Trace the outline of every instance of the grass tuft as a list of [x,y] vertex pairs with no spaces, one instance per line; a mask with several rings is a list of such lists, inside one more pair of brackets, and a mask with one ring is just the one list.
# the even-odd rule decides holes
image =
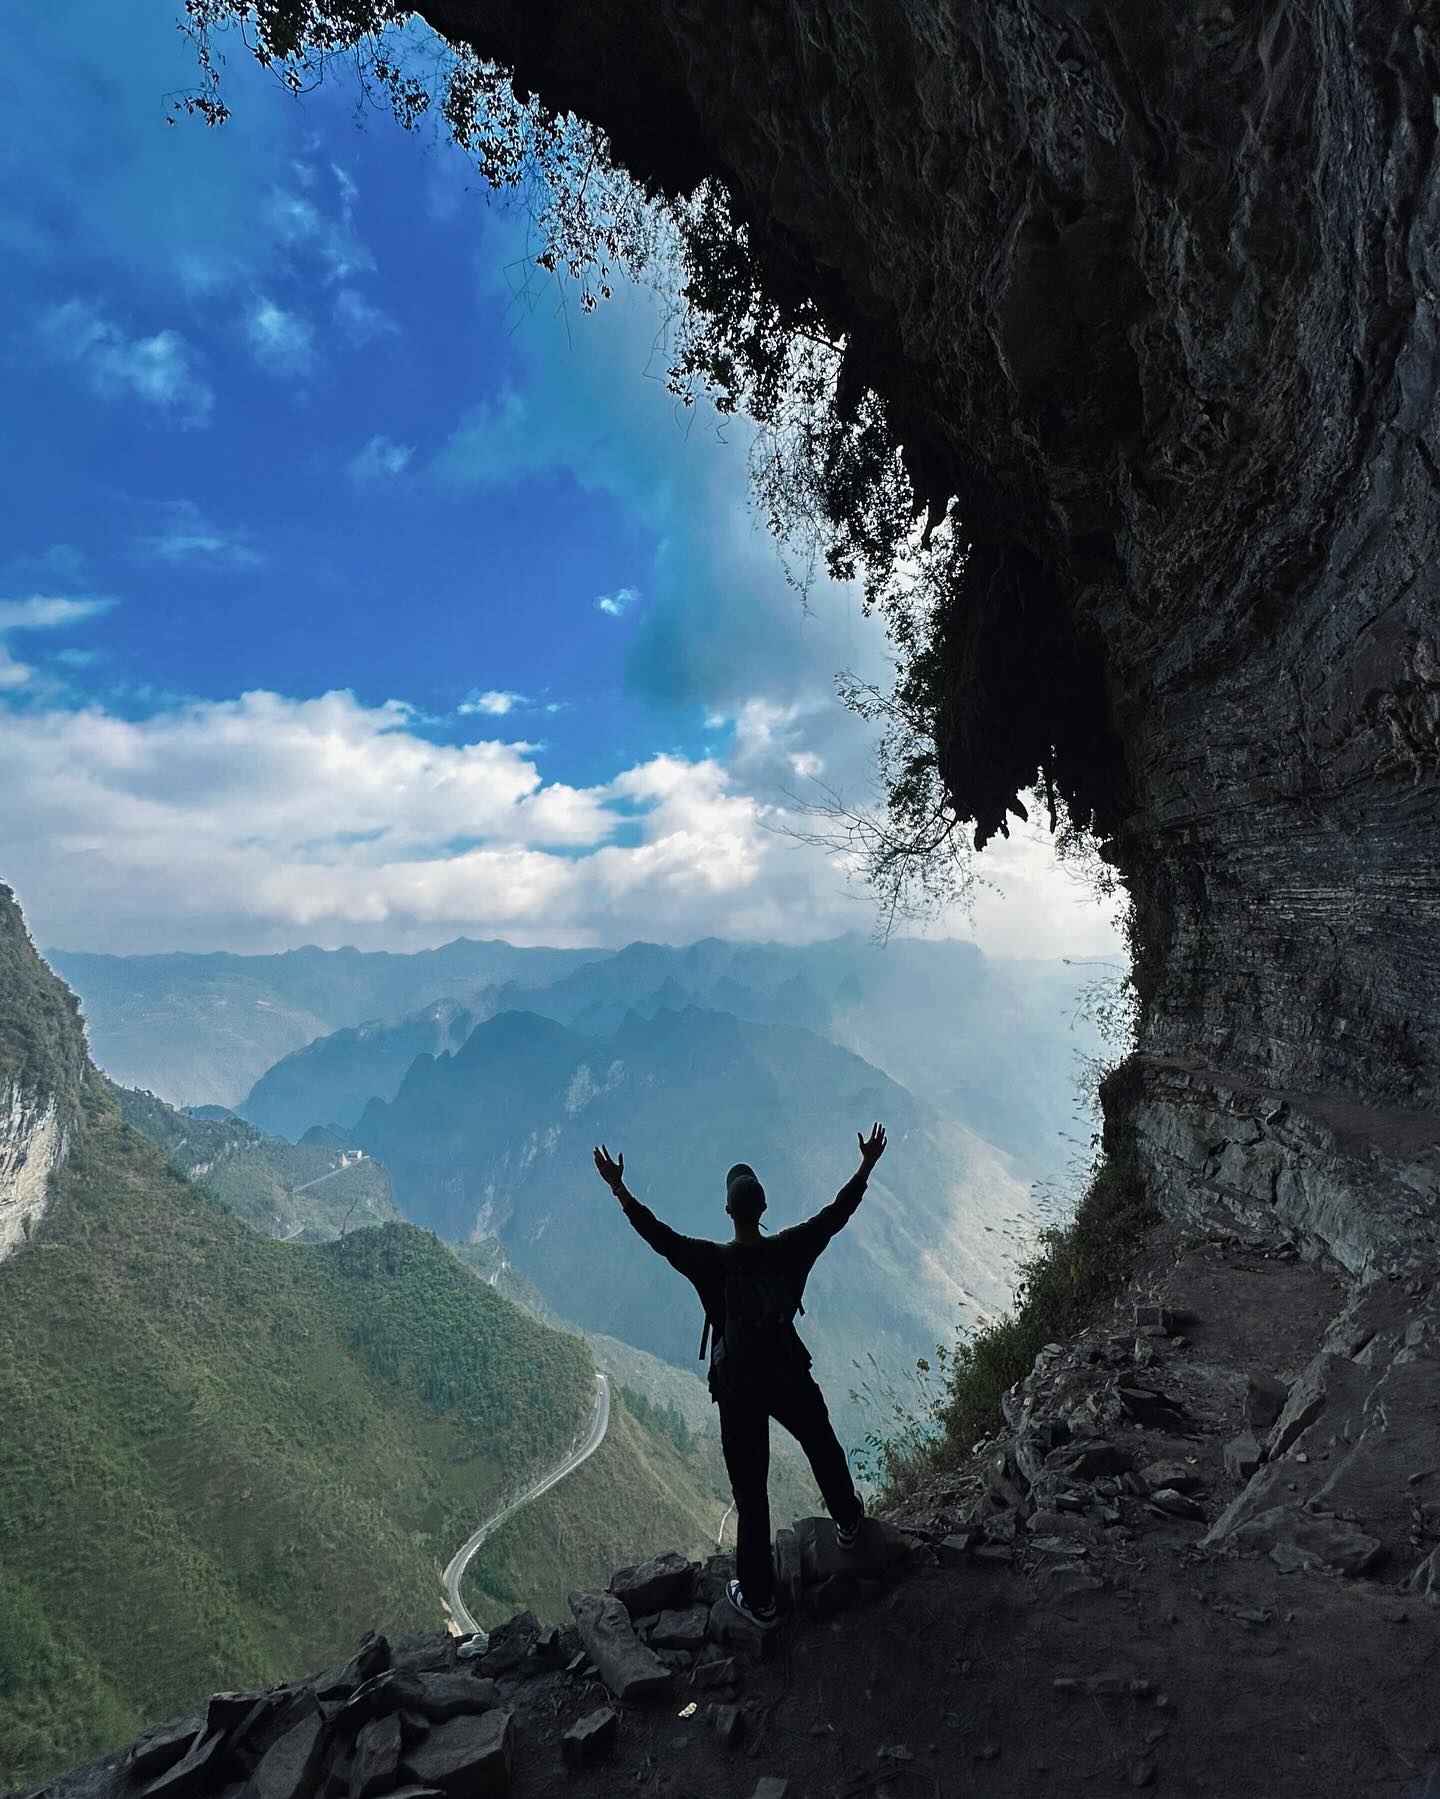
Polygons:
[[1101,1159],[1069,1224],[1042,1232],[1035,1255],[1022,1266],[1013,1309],[988,1325],[959,1338],[955,1346],[937,1352],[938,1384],[929,1381],[930,1364],[920,1364],[922,1405],[918,1411],[895,1402],[893,1430],[870,1436],[870,1468],[883,1492],[882,1504],[900,1501],[927,1475],[953,1464],[997,1428],[1002,1395],[1032,1369],[1036,1354],[1048,1342],[1066,1339],[1085,1326],[1128,1277],[1154,1213],[1127,1158],[1112,1153]]

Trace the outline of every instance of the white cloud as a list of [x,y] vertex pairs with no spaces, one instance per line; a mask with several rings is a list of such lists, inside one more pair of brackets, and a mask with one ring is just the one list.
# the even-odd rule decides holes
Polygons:
[[[343,282],[355,274],[375,268],[373,254],[354,232],[352,221],[357,189],[351,177],[336,166],[333,170],[341,199],[339,218],[330,216],[310,195],[277,185],[272,189],[264,212],[277,242],[288,249],[305,251],[319,260],[329,280]],[[292,173],[314,192],[316,184],[314,171],[301,164],[292,165]]]
[[23,599],[0,600],[0,693],[12,693],[24,688],[43,692],[48,685],[32,665],[14,656],[6,646],[5,637],[15,633],[64,629],[108,611],[113,602],[108,599],[90,596],[79,598],[44,595],[33,595]]
[[252,352],[260,365],[275,375],[294,378],[302,377],[310,371],[314,357],[314,330],[309,321],[299,314],[285,310],[269,298],[261,297],[253,303],[245,319],[245,332]]
[[105,398],[135,397],[165,413],[174,422],[188,427],[207,424],[213,408],[214,394],[201,376],[199,355],[178,332],[165,328],[149,336],[132,338],[100,311],[77,298],[51,308],[41,322],[41,342],[52,357],[82,369],[94,390]]
[[34,595],[22,600],[0,600],[0,636],[14,631],[65,628],[108,611],[114,602],[108,599],[90,596],[79,598]]
[[352,480],[364,484],[395,478],[403,473],[413,454],[413,446],[398,443],[382,434],[375,434],[347,464],[347,471]]
[[258,567],[264,559],[239,532],[214,525],[195,503],[185,499],[157,504],[159,521],[155,529],[136,538],[132,553],[140,560],[205,567],[216,571]]
[[472,690],[456,709],[461,716],[480,714],[491,716],[503,716],[509,713],[518,705],[527,704],[525,695],[509,690]]
[[400,327],[385,311],[368,300],[357,289],[346,287],[337,292],[333,308],[336,323],[354,345],[363,346],[383,336],[399,335]]
[[[226,702],[192,702],[142,719],[126,718],[99,708],[0,709],[0,765],[6,769],[6,879],[15,883],[43,940],[117,950],[358,942],[412,947],[469,931],[527,942],[615,942],[639,935],[675,942],[715,933],[735,938],[809,938],[868,924],[868,896],[849,887],[834,857],[784,835],[785,814],[747,789],[737,764],[657,755],[592,789],[545,781],[529,746],[492,742],[446,746],[421,737],[412,710],[397,702],[368,707],[342,691],[303,701],[258,691]],[[1005,882],[1011,856],[1020,899],[980,941],[1011,954],[1097,953],[1114,945],[1075,904],[1063,877],[1018,838],[991,865]],[[1065,935],[1057,934],[1055,892],[1066,889]]]
[[639,592],[635,587],[624,586],[609,594],[603,594],[597,597],[594,602],[595,608],[608,616],[620,617],[641,597]]

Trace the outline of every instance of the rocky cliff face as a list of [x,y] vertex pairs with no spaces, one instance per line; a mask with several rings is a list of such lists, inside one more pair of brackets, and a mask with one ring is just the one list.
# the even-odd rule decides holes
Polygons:
[[46,1210],[49,1176],[63,1159],[69,1145],[69,1129],[54,1095],[45,1098],[14,1080],[0,1087],[0,1261],[15,1250],[27,1237]]
[[72,1144],[88,1058],[76,1000],[38,957],[10,888],[0,886],[0,1261],[24,1242],[47,1208],[49,1175],[62,1161]]

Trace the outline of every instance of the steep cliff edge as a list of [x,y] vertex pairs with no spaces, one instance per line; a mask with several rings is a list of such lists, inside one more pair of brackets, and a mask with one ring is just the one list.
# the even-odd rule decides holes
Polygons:
[[0,884],[0,1261],[25,1242],[47,1208],[50,1176],[66,1157],[73,1141],[87,1060],[84,1034],[76,999],[38,958],[11,890]]

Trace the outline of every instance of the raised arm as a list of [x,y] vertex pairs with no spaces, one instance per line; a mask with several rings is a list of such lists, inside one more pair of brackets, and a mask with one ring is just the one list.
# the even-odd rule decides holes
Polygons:
[[838,1192],[835,1199],[794,1230],[808,1241],[806,1246],[816,1257],[854,1214],[863,1199],[871,1172],[886,1148],[887,1138],[884,1126],[876,1121],[868,1137],[857,1132],[860,1149],[860,1163],[855,1173]]
[[594,1150],[594,1159],[597,1170],[619,1203],[626,1218],[641,1238],[679,1272],[693,1280],[707,1250],[712,1247],[701,1240],[684,1236],[663,1222],[628,1190],[624,1180],[624,1155],[613,1159],[603,1144]]

